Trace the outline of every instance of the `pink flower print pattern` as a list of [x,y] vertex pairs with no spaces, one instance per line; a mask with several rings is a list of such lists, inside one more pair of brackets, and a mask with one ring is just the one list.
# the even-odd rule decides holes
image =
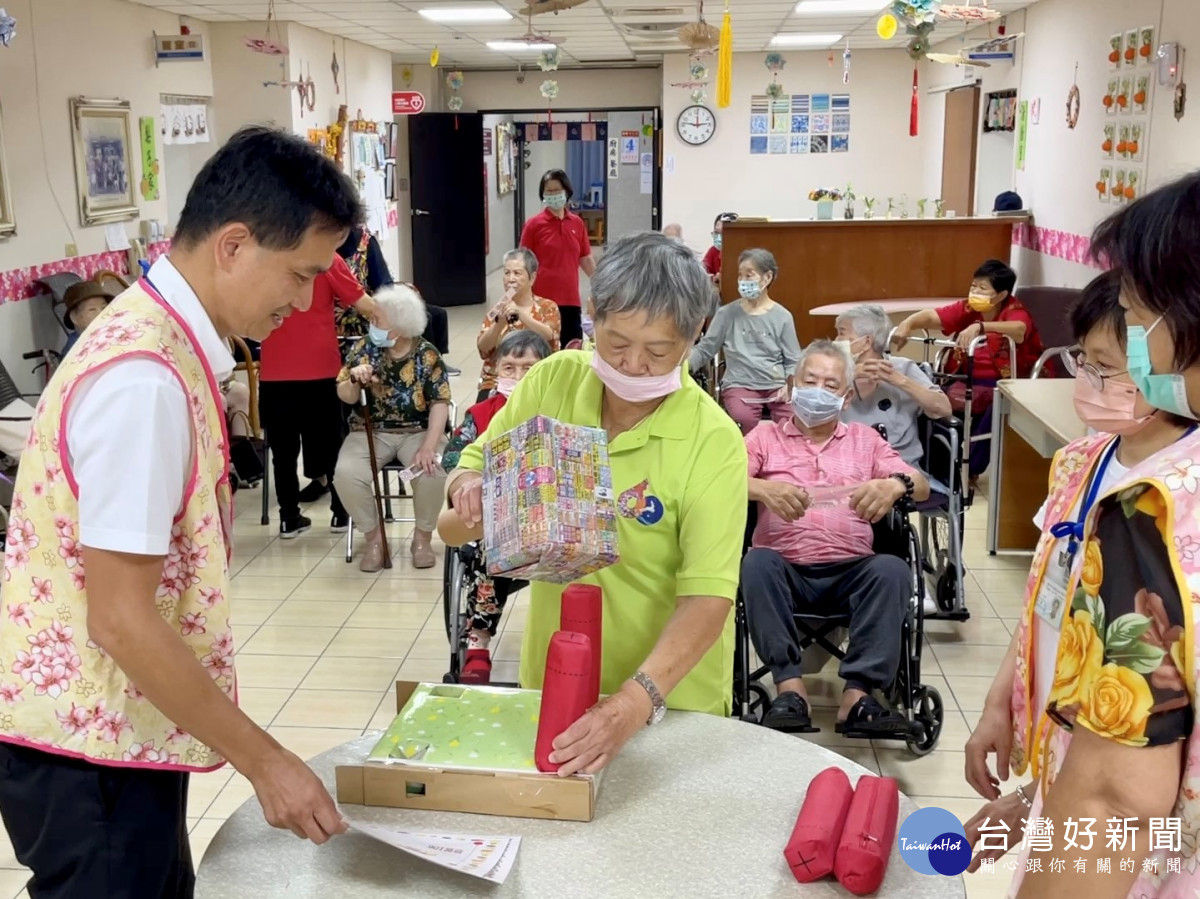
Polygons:
[[198,612],[193,612],[180,616],[179,620],[181,625],[180,629],[182,636],[190,636],[196,634],[206,634],[205,624],[207,620],[204,615]]
[[157,749],[152,740],[144,743],[132,743],[129,749],[122,754],[122,761],[161,764],[179,765],[180,755],[168,753],[165,749]]
[[13,682],[0,684],[0,697],[7,705],[12,706],[19,702],[24,701],[23,692],[23,687],[18,683]]
[[57,461],[52,459],[46,464],[45,471],[45,480],[48,485],[53,485],[57,483],[62,474],[62,470]]
[[34,576],[32,579],[32,585],[30,589],[30,595],[35,602],[48,604],[53,603],[54,599],[53,592],[53,584],[49,578],[44,579]]
[[35,695],[48,695],[53,698],[57,698],[69,689],[70,683],[80,677],[81,660],[73,641],[73,629],[56,620],[47,628],[25,638],[32,648],[28,651],[19,651],[11,667],[12,672],[19,675],[25,682],[35,685]]
[[136,685],[129,683],[124,690],[124,695],[133,700],[140,700],[144,698],[144,695]]
[[5,567],[23,571],[29,561],[29,554],[40,545],[40,539],[37,535],[33,524],[25,519],[17,517],[18,511],[14,503],[12,517],[8,525],[5,555]]
[[215,525],[215,518],[210,512],[202,516],[196,530],[197,535],[204,535],[212,531]]
[[93,711],[72,702],[70,708],[67,712],[56,712],[56,716],[61,726],[66,733],[75,736],[85,735],[92,727],[95,721],[95,715]]
[[94,712],[94,728],[101,742],[114,743],[118,742],[125,730],[132,730],[132,725],[124,713],[117,711],[107,711],[105,700],[100,700],[97,705]]
[[59,538],[59,545],[58,554],[63,560],[68,570],[72,570],[79,566],[82,566],[83,559],[82,554],[82,545],[72,536],[64,536]]
[[28,628],[32,625],[33,619],[32,611],[27,603],[19,603],[17,604],[8,606],[7,611],[9,619],[14,623],[24,628]]
[[189,735],[183,729],[176,726],[167,734],[166,743],[172,743],[181,740],[187,740]]
[[85,588],[85,575],[81,567],[71,572],[72,584],[74,589],[78,591],[83,591]]
[[164,565],[163,573],[157,593],[159,597],[168,596],[178,601],[184,592],[199,583],[200,579],[196,571],[207,566],[208,549],[195,543],[191,538],[185,535],[179,525],[175,525],[172,530],[172,538],[168,557]]
[[215,639],[210,648],[210,653],[202,659],[202,663],[209,671],[214,680],[232,676],[234,668],[233,636],[230,630]]
[[200,594],[200,601],[205,607],[210,609],[214,607],[223,600],[223,591],[218,588],[206,587],[202,587],[199,592]]
[[1181,561],[1188,563],[1192,562],[1200,551],[1200,542],[1190,535],[1177,536],[1175,538],[1175,547],[1178,555]]

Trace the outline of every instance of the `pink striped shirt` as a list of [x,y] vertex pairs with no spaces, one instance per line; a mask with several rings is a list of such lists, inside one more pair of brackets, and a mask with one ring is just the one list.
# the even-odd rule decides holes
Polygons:
[[[913,470],[875,430],[859,423],[839,423],[832,437],[822,446],[803,435],[792,418],[783,423],[763,422],[746,436],[749,478],[784,481],[805,489],[854,485],[898,473],[913,474]],[[871,525],[854,514],[845,498],[831,505],[813,506],[796,522],[784,521],[760,503],[753,547],[773,549],[794,565],[840,561],[873,553],[873,534]]]

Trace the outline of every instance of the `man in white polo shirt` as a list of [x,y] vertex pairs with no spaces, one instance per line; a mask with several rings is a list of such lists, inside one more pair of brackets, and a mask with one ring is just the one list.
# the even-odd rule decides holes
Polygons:
[[212,770],[227,760],[252,783],[268,822],[320,843],[346,828],[330,795],[308,767],[238,709],[229,611],[231,516],[228,446],[218,385],[235,366],[224,340],[235,333],[262,340],[294,311],[309,308],[314,278],[332,264],[335,250],[363,214],[353,185],[334,165],[298,138],[265,128],[248,128],[233,136],[196,175],[168,255],[96,317],[40,399],[17,480],[3,568],[5,613],[0,623],[0,807],[17,859],[32,870],[32,897],[191,897],[194,881],[186,824],[188,773]]

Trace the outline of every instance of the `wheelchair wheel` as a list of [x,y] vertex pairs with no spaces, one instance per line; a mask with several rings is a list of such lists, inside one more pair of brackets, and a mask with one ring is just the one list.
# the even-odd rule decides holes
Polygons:
[[749,699],[746,710],[740,719],[746,722],[760,725],[770,704],[770,697],[765,687],[755,681],[749,685],[747,691]]
[[935,598],[938,608],[943,612],[949,613],[955,610],[957,604],[958,590],[958,580],[957,573],[954,568],[947,568],[939,577],[936,584]]
[[934,687],[922,686],[915,691],[912,708],[913,715],[912,726],[914,735],[905,740],[910,752],[919,757],[927,755],[935,748],[939,739],[944,720],[944,706],[939,693]]

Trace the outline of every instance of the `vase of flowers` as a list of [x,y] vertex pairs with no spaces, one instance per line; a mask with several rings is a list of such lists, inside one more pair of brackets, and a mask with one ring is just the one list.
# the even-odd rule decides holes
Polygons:
[[917,217],[923,219],[925,218],[927,199],[925,198],[921,198],[917,200]]
[[856,197],[852,189],[852,185],[848,184],[843,193],[845,202],[844,217],[847,220],[853,220],[855,216],[855,211],[854,204]]
[[886,219],[892,219],[895,208],[895,200],[892,196],[887,199],[887,208]]
[[934,200],[935,208],[935,218],[941,219],[945,217],[944,199],[939,198]]
[[842,195],[838,190],[820,188],[809,192],[808,199],[817,203],[817,220],[826,221],[833,219],[833,203],[842,200]]
[[864,205],[865,209],[864,214],[864,219],[873,219],[873,209],[876,202],[876,199],[872,197],[864,197]]
[[909,215],[907,205],[907,195],[902,194],[900,201],[900,218],[903,220],[908,219]]

